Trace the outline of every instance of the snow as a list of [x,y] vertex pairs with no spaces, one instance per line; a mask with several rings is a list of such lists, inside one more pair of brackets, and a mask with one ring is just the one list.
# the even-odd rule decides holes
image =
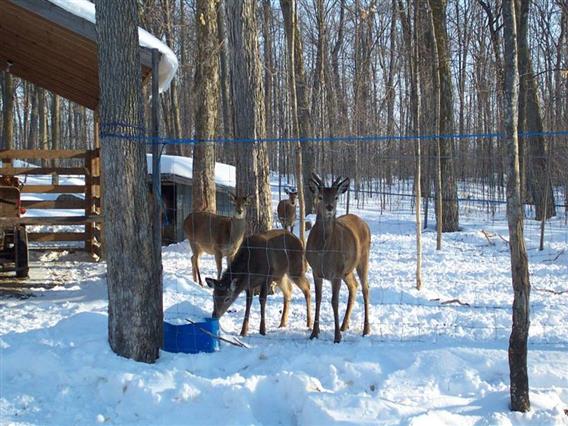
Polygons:
[[[568,233],[562,217],[547,224],[545,251],[538,251],[539,224],[528,220],[525,227],[531,274],[531,322],[528,365],[532,410],[525,414],[509,412],[509,375],[507,358],[512,296],[508,247],[506,218],[486,219],[484,215],[462,215],[463,232],[444,234],[443,251],[435,251],[436,235],[430,228],[424,234],[423,291],[414,290],[415,246],[413,212],[382,211],[374,201],[355,212],[366,219],[372,230],[370,281],[372,335],[362,338],[362,295],[358,292],[350,327],[340,344],[334,344],[330,283],[324,282],[320,338],[310,342],[306,322],[303,295],[294,288],[288,329],[277,329],[282,305],[280,293],[269,297],[267,305],[267,336],[258,335],[259,307],[256,297],[251,311],[250,336],[242,339],[250,348],[244,349],[222,343],[219,353],[190,355],[163,352],[154,366],[138,363],[116,356],[107,344],[107,300],[104,265],[80,261],[65,253],[47,253],[39,260],[46,269],[45,283],[65,282],[52,289],[33,288],[28,299],[0,296],[0,347],[1,361],[0,424],[119,424],[236,424],[361,425],[365,424],[452,425],[568,424],[568,322],[566,295],[551,293],[568,290]],[[188,241],[163,248],[164,284],[164,306],[167,318],[197,320],[213,311],[211,291],[192,282]],[[224,336],[238,336],[244,313],[244,294],[220,320]],[[213,256],[201,257],[202,276],[215,276],[216,270]],[[340,311],[343,316],[347,293],[343,286],[340,295]],[[444,302],[456,299],[467,305]],[[480,230],[488,231],[490,242]]]
[[[140,46],[151,49],[156,48],[162,53],[159,65],[159,89],[161,93],[168,89],[178,67],[178,62],[177,58],[171,49],[164,43],[142,28],[138,29]],[[85,0],[47,0],[50,2],[67,11],[92,23],[96,23],[95,12],[95,4]]]
[[[193,177],[193,158],[171,155],[161,155],[160,166],[160,170],[161,174],[171,174],[190,179]],[[216,184],[222,185],[235,188],[236,184],[236,171],[235,167],[227,164],[217,162],[215,165],[215,180]],[[151,154],[147,154],[147,166],[150,174],[153,169]]]

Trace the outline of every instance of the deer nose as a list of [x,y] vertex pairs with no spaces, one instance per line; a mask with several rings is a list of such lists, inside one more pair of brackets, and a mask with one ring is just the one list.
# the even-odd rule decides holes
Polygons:
[[334,207],[333,205],[329,204],[326,206],[326,209],[329,211],[333,211]]

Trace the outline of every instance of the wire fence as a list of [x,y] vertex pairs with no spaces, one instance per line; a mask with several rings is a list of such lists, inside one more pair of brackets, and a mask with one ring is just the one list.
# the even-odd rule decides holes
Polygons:
[[[438,342],[448,339],[470,342],[481,340],[501,343],[508,339],[511,328],[511,307],[513,294],[510,282],[510,267],[506,213],[507,201],[505,154],[502,133],[486,133],[441,135],[345,136],[329,138],[214,139],[210,140],[143,137],[143,129],[133,129],[138,135],[123,134],[124,126],[118,122],[102,127],[102,137],[135,140],[149,145],[160,144],[164,153],[178,145],[210,144],[214,146],[218,161],[237,166],[235,173],[240,173],[236,145],[240,143],[265,144],[270,172],[269,178],[272,195],[273,228],[282,228],[275,210],[285,187],[298,186],[295,176],[294,151],[298,141],[310,154],[316,169],[329,182],[340,175],[352,177],[349,189],[337,202],[337,216],[349,212],[362,217],[369,225],[372,233],[369,277],[371,306],[370,320],[374,338],[383,341],[421,341]],[[531,272],[532,290],[530,344],[568,346],[568,212],[568,131],[523,133],[519,135],[525,149],[522,153],[524,228]],[[442,204],[456,203],[460,232],[444,233],[442,251],[435,250],[436,199],[436,161],[453,162],[453,192],[448,198],[445,186],[442,193]],[[274,258],[286,258],[289,266],[300,253],[292,247],[273,247],[266,243],[263,259],[247,257],[247,270],[229,277],[262,282],[274,277],[268,271]],[[416,205],[414,171],[417,163],[416,142],[421,143],[422,195],[420,203],[423,232],[423,268],[424,290],[414,290],[416,255],[415,217]],[[553,216],[543,221],[538,220],[538,183],[550,188],[543,202],[555,210]],[[326,283],[323,299],[321,325],[328,330],[334,325],[330,304],[331,293]],[[210,220],[192,231],[213,240],[217,237],[219,224]],[[294,290],[291,297],[293,308],[304,323],[302,294]],[[362,324],[363,300],[358,291],[352,324]],[[450,154],[442,155],[436,151],[436,143],[443,140],[451,141]],[[168,217],[174,217],[180,203],[169,201],[163,205]],[[216,266],[210,261],[205,263],[202,275],[216,276]],[[345,255],[344,249],[323,249],[322,256],[329,257]],[[345,312],[347,291],[341,289],[340,309]],[[306,218],[313,226],[317,219],[314,213]],[[184,317],[192,314],[181,309],[175,314]],[[544,234],[544,250],[539,250],[541,235]],[[232,309],[243,310],[242,304],[236,303]],[[188,258],[188,273],[194,268]],[[271,296],[269,304],[280,303]]]

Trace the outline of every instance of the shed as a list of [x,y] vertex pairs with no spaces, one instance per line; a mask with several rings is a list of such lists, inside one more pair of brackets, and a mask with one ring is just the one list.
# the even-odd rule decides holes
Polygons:
[[[161,189],[163,205],[162,228],[162,244],[169,244],[182,241],[186,238],[183,228],[183,223],[188,214],[192,212],[192,184],[193,162],[192,158],[170,155],[162,155],[160,163],[161,181]],[[230,216],[235,211],[229,193],[235,191],[236,181],[236,170],[234,166],[216,162],[215,169],[216,197],[216,214]],[[152,156],[148,154],[147,159],[149,174],[148,182],[151,183],[152,163]]]
[[[43,217],[0,218],[0,224],[18,223],[32,225],[84,225],[85,231],[81,233],[57,232],[42,233],[33,236],[33,241],[83,241],[85,249],[94,254],[100,254],[102,217],[100,166],[98,143],[98,120],[99,90],[97,44],[95,21],[95,5],[87,0],[0,0],[0,68],[80,105],[95,111],[95,150],[0,150],[0,175],[8,176],[21,175],[47,175],[54,174],[75,176],[83,179],[84,184],[41,184],[24,186],[23,192],[37,194],[38,200],[23,201],[24,206],[30,209],[55,209],[53,214]],[[176,57],[166,45],[143,29],[139,28],[140,54],[143,83],[147,82],[152,74],[152,49],[158,50],[160,57],[157,75],[160,91],[167,90],[178,66]],[[82,159],[81,167],[15,167],[12,162],[16,159],[70,159]],[[84,198],[74,201],[59,199],[47,199],[44,194],[84,194]],[[85,213],[73,216],[55,213],[70,209]]]

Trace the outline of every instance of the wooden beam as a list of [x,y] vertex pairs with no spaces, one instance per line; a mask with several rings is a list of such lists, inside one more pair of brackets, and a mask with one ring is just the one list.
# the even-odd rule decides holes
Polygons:
[[0,159],[62,159],[85,158],[87,154],[87,150],[54,150],[35,149],[31,150],[0,150]]
[[85,185],[24,185],[21,190],[21,193],[54,193],[63,194],[61,193],[81,194],[85,192]]
[[94,222],[99,223],[103,222],[103,216],[92,216],[88,217],[82,216],[53,216],[51,217],[0,217],[0,226],[8,226],[20,224],[25,225],[84,225],[89,222]]
[[85,236],[84,232],[48,232],[44,233],[28,233],[28,240],[34,242],[62,241],[84,241]]
[[85,209],[85,200],[79,199],[77,200],[58,200],[46,201],[24,200],[21,201],[22,207],[29,209]]
[[59,175],[82,175],[86,174],[87,170],[83,167],[68,168],[52,167],[39,167],[35,168],[15,167],[2,167],[0,170],[0,175],[22,175],[26,174],[35,175],[47,175],[55,173]]

